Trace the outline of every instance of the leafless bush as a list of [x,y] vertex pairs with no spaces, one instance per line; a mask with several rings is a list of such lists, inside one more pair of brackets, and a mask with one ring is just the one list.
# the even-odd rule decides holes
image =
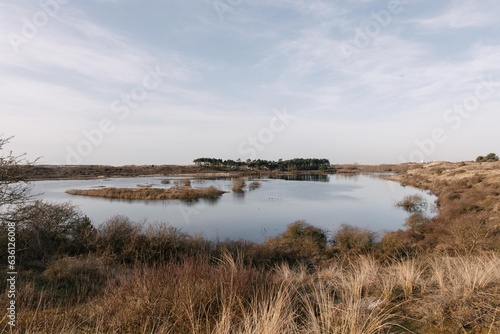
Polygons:
[[342,224],[340,228],[336,231],[332,237],[332,240],[335,246],[343,252],[360,253],[365,253],[373,249],[375,245],[376,239],[376,233],[366,229],[345,224]]
[[427,209],[428,205],[427,201],[420,195],[418,194],[412,194],[414,195],[409,195],[405,196],[401,201],[396,202],[395,206],[404,210],[409,213],[423,213]]

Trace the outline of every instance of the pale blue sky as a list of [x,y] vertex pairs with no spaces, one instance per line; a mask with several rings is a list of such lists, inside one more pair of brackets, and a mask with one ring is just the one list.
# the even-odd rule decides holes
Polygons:
[[325,157],[336,163],[392,163],[410,160],[470,160],[490,152],[500,153],[500,2],[496,0],[433,1],[429,0],[374,1],[262,0],[90,0],[86,1],[60,0],[29,1],[21,0],[0,0],[0,135],[15,136],[8,147],[18,153],[27,152],[30,158],[41,157],[40,163],[125,164],[186,164],[198,157],[284,159],[299,157]]

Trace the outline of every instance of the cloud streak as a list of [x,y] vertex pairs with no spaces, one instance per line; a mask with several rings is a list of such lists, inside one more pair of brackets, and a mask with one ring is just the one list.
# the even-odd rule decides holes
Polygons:
[[[15,53],[7,37],[9,33],[22,31],[23,17],[30,17],[41,8],[28,1],[5,1],[0,4],[0,28],[3,38],[0,43],[0,114],[4,133],[15,136],[20,151],[43,156],[45,162],[64,161],[65,146],[78,144],[84,130],[95,128],[101,119],[115,117],[111,105],[141,85],[149,70],[159,67],[164,74],[162,82],[125,120],[115,121],[116,129],[83,163],[188,163],[205,151],[224,158],[238,158],[237,144],[266,125],[274,109],[286,108],[298,117],[297,121],[259,154],[261,158],[273,159],[326,154],[334,162],[366,161],[377,162],[395,162],[403,150],[412,150],[412,143],[440,124],[444,110],[470,93],[481,78],[500,75],[500,39],[495,32],[500,6],[492,0],[479,3],[471,0],[447,1],[438,6],[429,0],[403,1],[404,9],[348,62],[341,46],[353,40],[357,29],[365,27],[374,14],[387,9],[389,2],[359,1],[286,0],[242,2],[221,21],[208,2],[193,3],[177,1],[149,4],[114,1],[65,4],[37,35]],[[456,131],[457,135],[473,137],[481,132],[475,127],[498,122],[500,116],[491,113],[495,105],[485,101],[470,124]],[[471,159],[450,142],[448,151],[438,151],[432,159]],[[476,151],[488,150],[490,144],[483,140],[472,145]],[[167,152],[161,158],[154,152]],[[363,154],[371,158],[360,159]]]

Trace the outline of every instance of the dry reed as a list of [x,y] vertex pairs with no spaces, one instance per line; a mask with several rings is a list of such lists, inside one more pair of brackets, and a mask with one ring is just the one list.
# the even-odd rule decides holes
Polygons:
[[112,188],[90,189],[72,189],[65,192],[69,194],[85,196],[131,200],[194,200],[202,198],[213,199],[220,197],[225,192],[214,187],[202,188],[194,188],[183,186],[185,187],[172,187],[167,189],[155,188]]

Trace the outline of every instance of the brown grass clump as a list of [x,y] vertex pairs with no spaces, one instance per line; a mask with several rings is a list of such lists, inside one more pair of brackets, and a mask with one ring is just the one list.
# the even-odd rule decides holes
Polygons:
[[234,178],[233,181],[232,191],[235,192],[243,192],[246,185],[245,179],[241,178]]
[[135,200],[194,200],[202,198],[211,199],[216,199],[226,192],[213,187],[203,188],[198,189],[184,186],[185,187],[172,187],[167,189],[153,188],[112,188],[90,189],[80,190],[82,189],[72,189],[65,192],[72,195],[77,195],[97,197],[118,199]]
[[254,190],[260,188],[262,184],[261,183],[257,181],[254,181],[250,183],[249,188],[250,190]]

